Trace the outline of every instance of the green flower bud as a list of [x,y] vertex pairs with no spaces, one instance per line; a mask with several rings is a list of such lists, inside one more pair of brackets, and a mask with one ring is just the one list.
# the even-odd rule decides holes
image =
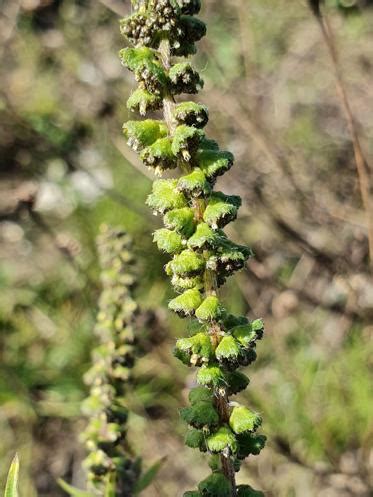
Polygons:
[[165,137],[167,133],[167,129],[161,121],[151,120],[150,119],[143,121],[129,121],[123,125],[123,130],[124,134],[127,139],[129,145],[136,151],[153,144],[157,140],[162,137]]
[[161,175],[163,171],[171,169],[175,169],[177,166],[174,154],[172,150],[172,143],[169,137],[161,138],[157,140],[151,145],[145,148],[140,155],[140,157],[146,166],[154,169],[157,174]]
[[209,336],[203,333],[199,333],[189,338],[184,338],[177,340],[176,349],[182,352],[184,358],[187,353],[189,357],[189,362],[193,365],[200,365],[208,362],[213,355],[213,351],[211,342]]
[[156,242],[159,250],[171,254],[177,253],[181,251],[183,247],[183,240],[181,236],[177,233],[173,231],[164,228],[158,230],[154,232],[153,237],[154,242]]
[[[187,202],[183,194],[176,189],[177,184],[177,180],[167,179],[165,180],[158,180],[153,183],[153,189],[152,194],[149,195],[147,199],[147,204],[155,211],[159,212],[162,214],[170,210],[177,209],[187,206]],[[193,216],[194,219],[194,213]]]
[[198,104],[194,102],[183,102],[175,107],[174,113],[174,117],[179,125],[183,125],[192,126],[198,128],[203,128],[207,124],[208,120],[208,110],[206,106]]
[[211,186],[207,180],[205,175],[201,169],[195,168],[193,172],[187,175],[180,178],[178,182],[178,189],[183,192],[187,196],[191,196],[196,198],[200,197],[204,197],[209,195],[211,191]]
[[205,264],[204,258],[195,252],[188,249],[183,251],[179,254],[174,256],[172,260],[167,264],[166,271],[169,274],[175,274],[179,276],[191,276],[200,273],[204,270]]
[[221,192],[214,192],[211,196],[203,216],[204,221],[213,229],[223,228],[227,224],[236,219],[238,210],[241,204],[241,199],[237,196],[230,196],[226,195]]
[[201,385],[208,386],[206,387],[218,389],[219,388],[224,387],[226,383],[226,379],[223,372],[219,366],[208,365],[202,367],[197,374],[197,382]]
[[233,165],[234,157],[230,152],[226,152],[213,149],[200,148],[197,153],[196,160],[200,169],[204,172],[208,180],[213,181],[219,176],[227,172]]
[[183,292],[184,290],[196,288],[202,291],[204,284],[203,280],[201,275],[188,277],[182,277],[176,274],[172,275],[171,283],[175,289],[175,290],[179,292]]
[[182,14],[193,15],[198,14],[201,8],[201,0],[178,0],[178,3],[180,7],[181,11]]
[[197,225],[195,233],[189,238],[188,243],[188,247],[193,249],[204,250],[212,248],[218,243],[218,237],[216,233],[205,223],[201,223]]
[[155,111],[161,108],[162,102],[160,97],[151,93],[145,89],[139,88],[133,92],[127,101],[127,109],[133,112],[137,112],[143,116],[149,111]]
[[250,382],[249,378],[244,374],[238,371],[234,371],[227,373],[226,378],[227,378],[228,388],[228,393],[229,395],[233,395],[238,393],[246,389]]
[[174,229],[179,233],[188,238],[195,230],[195,222],[193,209],[186,207],[179,209],[175,209],[168,211],[164,217],[164,222],[167,228]]
[[190,126],[183,125],[179,125],[176,129],[173,135],[172,149],[173,153],[177,156],[181,156],[184,160],[189,161],[192,155],[198,147],[201,139],[204,135],[203,131],[194,127]]
[[258,414],[251,411],[247,408],[243,406],[234,407],[229,420],[229,424],[234,433],[239,434],[246,432],[250,432],[254,431],[261,425],[262,421],[261,417]]
[[201,304],[196,311],[196,317],[201,321],[208,321],[210,322],[218,320],[220,318],[222,311],[219,300],[216,296],[208,296]]
[[207,446],[210,451],[214,453],[219,453],[224,452],[228,450],[230,454],[236,453],[238,447],[235,435],[227,426],[222,426],[212,435],[208,436],[207,441]]
[[169,78],[171,82],[171,90],[174,95],[183,93],[192,94],[198,93],[203,87],[204,83],[199,74],[191,65],[189,62],[182,62],[184,63],[179,63],[172,66],[169,72]]
[[230,335],[223,337],[223,338],[217,347],[215,353],[217,359],[228,368],[231,363],[235,368],[236,362],[240,354],[240,347],[233,336]]
[[193,315],[195,311],[199,306],[202,300],[201,293],[196,289],[186,291],[182,294],[169,302],[169,308],[178,314],[182,317]]

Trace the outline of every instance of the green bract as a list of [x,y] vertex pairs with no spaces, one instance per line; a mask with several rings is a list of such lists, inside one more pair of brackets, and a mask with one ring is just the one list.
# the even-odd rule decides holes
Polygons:
[[[266,439],[254,433],[261,421],[259,416],[243,406],[232,407],[229,397],[247,388],[250,379],[237,369],[250,364],[256,357],[256,342],[263,336],[263,325],[260,320],[250,322],[246,317],[229,315],[220,302],[218,291],[229,276],[244,268],[247,260],[252,254],[251,250],[230,240],[222,229],[236,219],[241,203],[240,197],[213,190],[216,180],[233,166],[234,158],[230,152],[221,150],[217,142],[205,136],[204,129],[208,121],[208,109],[203,105],[190,101],[177,101],[177,94],[195,94],[202,88],[203,82],[198,72],[187,59],[174,58],[188,56],[196,51],[195,43],[205,35],[206,25],[195,17],[201,7],[201,0],[146,0],[134,3],[133,14],[122,21],[121,31],[135,47],[121,50],[122,63],[133,72],[139,85],[129,98],[128,108],[143,115],[148,111],[161,110],[154,120],[130,121],[124,125],[124,132],[130,146],[139,152],[144,164],[159,174],[178,168],[174,178],[155,181],[147,202],[152,209],[163,216],[164,227],[154,232],[154,239],[160,250],[172,256],[165,269],[178,295],[169,302],[169,308],[182,317],[192,318],[191,336],[178,339],[174,351],[175,356],[188,366],[198,367],[197,382],[200,386],[192,390],[189,397],[190,406],[181,409],[181,415],[190,426],[186,438],[186,444],[191,447],[217,454],[211,466],[213,473],[198,485],[198,491],[186,492],[185,497],[231,497],[236,487],[239,497],[255,492],[247,486],[236,486],[234,475],[244,457],[259,453]],[[118,374],[125,375],[126,371],[119,370]],[[100,395],[96,403],[103,402]]]

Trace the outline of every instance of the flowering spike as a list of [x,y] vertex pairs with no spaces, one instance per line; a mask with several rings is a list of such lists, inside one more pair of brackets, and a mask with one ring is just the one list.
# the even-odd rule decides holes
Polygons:
[[129,268],[133,261],[130,250],[131,242],[127,234],[119,230],[112,230],[104,226],[98,242],[102,270],[101,277],[103,289],[99,302],[99,311],[95,330],[101,342],[93,353],[93,365],[85,376],[86,383],[90,385],[90,394],[83,404],[83,412],[90,420],[82,436],[89,453],[83,465],[87,468],[90,485],[102,494],[114,475],[116,483],[116,495],[123,494],[132,495],[141,470],[140,461],[127,453],[126,428],[128,413],[124,394],[131,375],[131,370],[134,364],[136,351],[133,329],[137,306],[131,295],[131,289],[135,280]]
[[130,146],[139,152],[144,163],[158,174],[178,168],[179,174],[173,178],[155,181],[147,202],[152,209],[163,216],[164,227],[154,232],[154,240],[160,249],[173,257],[164,268],[179,295],[169,302],[169,308],[182,317],[193,317],[198,327],[192,336],[178,339],[173,354],[186,365],[198,368],[197,382],[200,386],[192,390],[189,397],[190,406],[181,410],[181,415],[189,425],[185,443],[204,452],[208,450],[217,454],[211,467],[213,474],[199,484],[197,491],[187,492],[184,497],[240,497],[261,495],[246,486],[236,486],[234,473],[239,470],[241,460],[248,455],[259,453],[266,439],[254,433],[260,424],[260,417],[244,407],[232,405],[228,397],[242,391],[249,385],[249,379],[237,369],[256,360],[256,343],[263,336],[263,323],[259,320],[251,322],[244,316],[233,316],[226,311],[220,301],[218,290],[230,275],[244,268],[247,260],[253,255],[251,250],[230,240],[222,229],[236,219],[241,203],[240,197],[213,190],[216,180],[233,166],[234,157],[230,152],[221,150],[217,142],[206,137],[204,129],[208,121],[208,109],[203,105],[190,101],[177,102],[177,94],[196,94],[204,85],[200,75],[187,59],[181,60],[173,57],[187,57],[196,51],[196,44],[206,33],[206,25],[194,16],[201,10],[201,0],[143,0],[135,3],[133,15],[121,21],[121,30],[134,47],[121,50],[120,56],[124,65],[133,72],[139,86],[130,97],[128,107],[143,115],[148,111],[162,110],[163,121],[147,119],[143,121],[131,121],[123,127]]

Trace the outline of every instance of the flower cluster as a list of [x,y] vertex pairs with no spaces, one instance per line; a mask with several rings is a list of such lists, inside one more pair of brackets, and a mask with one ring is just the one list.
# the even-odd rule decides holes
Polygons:
[[103,290],[100,296],[96,327],[95,331],[100,341],[92,356],[93,365],[86,375],[85,380],[90,386],[90,394],[83,404],[83,411],[90,420],[83,436],[89,454],[85,461],[85,465],[91,485],[103,496],[110,486],[114,491],[113,495],[132,495],[134,486],[140,476],[140,460],[130,456],[126,441],[126,427],[128,411],[124,397],[126,387],[129,381],[136,354],[135,339],[133,326],[137,311],[137,304],[130,295],[135,282],[134,276],[129,269],[133,262],[133,257],[130,249],[131,243],[129,236],[124,232],[103,226],[98,242],[98,246],[102,270],[101,279]]
[[243,268],[247,260],[252,254],[249,249],[230,240],[222,229],[236,218],[241,202],[240,197],[213,190],[216,180],[233,166],[234,158],[230,152],[221,150],[215,141],[207,138],[203,129],[208,121],[208,109],[203,105],[191,101],[176,102],[176,96],[183,93],[196,94],[204,86],[201,77],[187,59],[175,59],[195,53],[195,44],[206,32],[205,24],[194,17],[202,6],[200,0],[145,0],[137,4],[134,14],[121,22],[121,30],[135,46],[121,50],[120,55],[123,64],[134,74],[139,86],[128,99],[128,109],[142,115],[159,110],[163,111],[161,118],[151,117],[143,120],[132,120],[124,124],[124,133],[130,147],[139,153],[144,164],[160,176],[167,170],[178,169],[182,173],[178,178],[156,180],[147,202],[153,211],[163,217],[164,227],[154,232],[154,240],[160,249],[173,257],[166,266],[166,272],[178,294],[169,304],[169,308],[182,317],[193,317],[195,324],[191,336],[177,340],[175,354],[185,365],[198,367],[197,386],[189,393],[190,406],[181,410],[182,417],[189,424],[186,445],[211,454],[212,474],[198,485],[198,490],[186,493],[184,497],[256,497],[263,494],[246,485],[235,485],[235,473],[246,456],[259,454],[265,443],[265,437],[256,433],[261,423],[260,415],[228,398],[248,387],[249,379],[237,368],[251,364],[256,358],[256,342],[264,336],[262,320],[250,321],[245,317],[232,315],[223,306],[218,295],[218,289],[230,275]]

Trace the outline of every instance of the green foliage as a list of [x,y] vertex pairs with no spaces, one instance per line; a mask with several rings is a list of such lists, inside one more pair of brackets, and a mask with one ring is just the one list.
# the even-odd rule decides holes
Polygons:
[[189,407],[183,408],[179,411],[184,421],[195,428],[201,429],[205,427],[211,428],[218,425],[219,421],[219,416],[212,402],[203,401],[196,403]]
[[151,484],[166,461],[165,457],[157,461],[146,471],[143,474],[136,483],[134,487],[134,494],[137,495],[147,488]]
[[237,488],[237,497],[264,497],[264,495],[262,492],[254,490],[253,488],[248,485],[239,485]]
[[205,223],[200,223],[197,227],[195,233],[189,238],[188,242],[188,246],[192,249],[200,250],[204,250],[212,248],[216,245],[217,241],[217,236],[215,232]]
[[73,497],[93,497],[93,494],[89,492],[83,491],[72,486],[67,483],[63,480],[59,478],[58,482],[61,488],[69,495]]
[[198,371],[197,376],[197,380],[199,384],[207,387],[216,389],[225,385],[226,379],[223,371],[217,366],[211,365],[207,365],[209,366],[204,366]]
[[198,488],[202,495],[208,497],[229,497],[231,494],[231,486],[229,482],[223,474],[219,472],[216,472],[211,475],[200,483],[198,486]]

